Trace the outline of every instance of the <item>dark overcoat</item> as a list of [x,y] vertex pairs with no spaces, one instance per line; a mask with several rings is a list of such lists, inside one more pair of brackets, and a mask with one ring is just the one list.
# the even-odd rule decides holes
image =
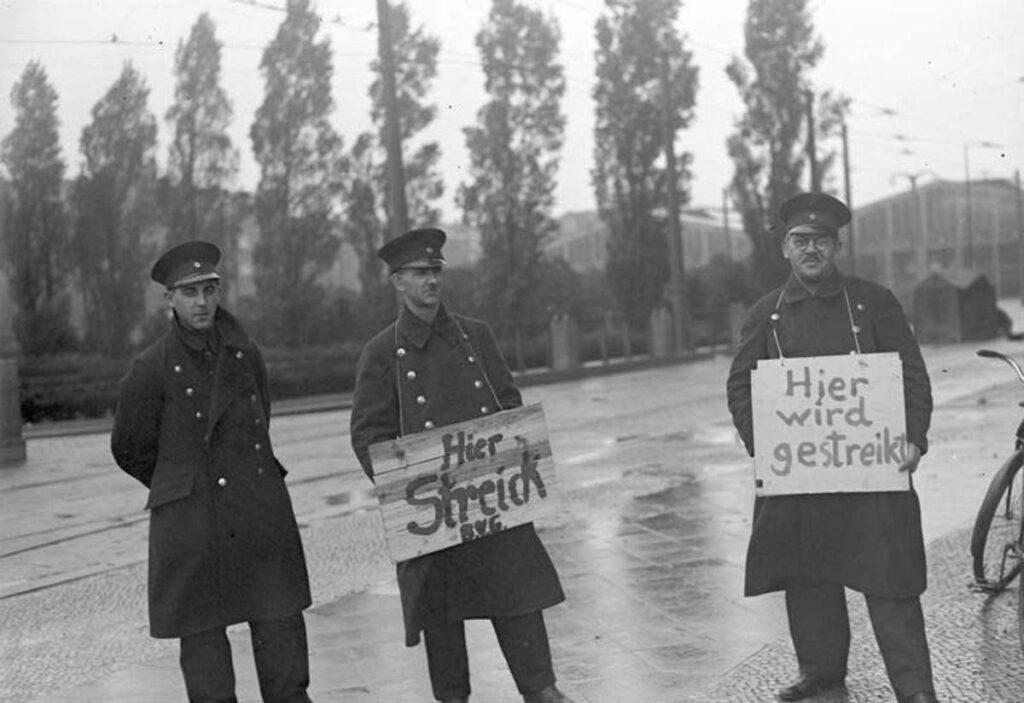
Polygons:
[[[926,587],[926,570],[918,497],[914,490],[899,492],[793,495],[756,498],[752,532],[747,555],[745,592],[748,596],[786,588],[790,584],[838,583],[865,593],[896,598],[920,595]],[[932,404],[930,383],[919,347],[893,294],[877,284],[834,272],[813,295],[792,275],[786,284],[761,298],[751,309],[743,328],[740,348],[732,364],[727,384],[729,410],[748,452],[753,456],[750,373],[759,359],[779,358],[779,345],[785,358],[855,353],[854,326],[862,353],[898,351],[902,365],[906,412],[907,440],[926,452]]]
[[[368,476],[374,478],[367,451],[370,444],[520,406],[521,398],[489,327],[481,321],[448,313],[442,304],[433,324],[427,324],[404,307],[398,318],[367,343],[358,363],[351,423],[351,441],[356,454]],[[488,537],[398,563],[397,569],[408,647],[418,643],[421,629],[466,619],[516,616],[546,608],[565,600],[557,573],[531,522]]]
[[189,349],[178,323],[134,360],[122,381],[111,441],[113,456],[121,468],[149,488],[149,615],[152,636],[162,638],[179,637],[244,621],[276,619],[299,612],[312,603],[304,555],[281,464],[275,458],[269,437],[269,401],[265,368],[259,350],[229,313],[219,308],[214,321],[221,341],[215,362],[205,366],[201,355]]

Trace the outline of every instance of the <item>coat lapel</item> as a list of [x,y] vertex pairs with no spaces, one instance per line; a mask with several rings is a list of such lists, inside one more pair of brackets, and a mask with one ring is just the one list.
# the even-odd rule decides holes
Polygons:
[[222,341],[217,361],[211,393],[208,433],[212,434],[213,430],[225,411],[235,399],[252,389],[252,379],[249,355],[253,353],[251,345],[232,318],[225,313],[224,318],[218,326]]

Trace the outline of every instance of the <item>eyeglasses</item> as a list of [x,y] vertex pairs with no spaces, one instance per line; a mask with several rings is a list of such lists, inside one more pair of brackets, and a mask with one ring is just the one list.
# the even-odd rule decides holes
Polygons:
[[798,250],[805,251],[813,247],[815,250],[827,251],[835,248],[837,242],[836,238],[830,235],[806,235],[796,234],[789,236],[789,240],[792,246]]
[[431,276],[440,277],[444,271],[443,266],[439,265],[432,266],[418,266],[400,267],[397,272],[406,272],[417,278],[424,278]]

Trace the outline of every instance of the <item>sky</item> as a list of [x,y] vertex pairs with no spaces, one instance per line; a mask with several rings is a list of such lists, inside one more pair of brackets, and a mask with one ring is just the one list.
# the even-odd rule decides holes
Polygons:
[[[816,88],[838,91],[853,99],[849,125],[852,201],[861,205],[909,187],[909,177],[949,179],[1011,177],[1024,163],[1024,3],[1018,0],[812,0],[810,8],[826,54],[811,76]],[[174,49],[202,11],[210,13],[222,44],[223,84],[235,108],[230,136],[240,151],[240,169],[233,186],[251,190],[259,180],[248,132],[265,87],[258,68],[262,53],[283,18],[283,0],[0,0],[0,137],[12,130],[14,114],[8,97],[29,60],[41,60],[59,96],[60,137],[69,176],[80,170],[79,138],[94,105],[118,77],[124,60],[131,60],[150,85],[149,107],[160,124],[159,162],[165,165],[170,129],[163,117],[172,101]],[[733,170],[724,145],[743,106],[724,69],[742,50],[747,0],[684,0],[677,24],[700,69],[694,124],[678,135],[677,150],[693,153],[692,206],[719,206]],[[469,166],[462,128],[475,124],[477,111],[486,99],[474,36],[484,22],[490,5],[486,0],[406,0],[414,23],[441,40],[438,73],[431,96],[439,115],[424,137],[440,142],[446,191],[441,205],[446,222],[460,219],[453,197]],[[603,0],[522,0],[556,19],[562,31],[561,57],[568,85],[562,108],[567,120],[554,214],[592,209],[594,27],[605,6]],[[348,144],[369,127],[369,64],[376,52],[376,0],[313,0],[334,53],[333,124]],[[840,149],[837,139],[818,144],[820,149]]]

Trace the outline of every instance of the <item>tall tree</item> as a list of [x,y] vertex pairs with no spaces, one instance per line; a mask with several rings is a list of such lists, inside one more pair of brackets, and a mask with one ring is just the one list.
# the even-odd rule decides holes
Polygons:
[[[665,283],[669,277],[668,236],[668,175],[664,157],[665,139],[675,140],[676,133],[691,123],[699,75],[690,52],[684,48],[684,38],[674,28],[680,5],[679,0],[607,0],[608,13],[597,20],[596,83],[593,93],[596,104],[595,137],[595,161],[592,177],[599,213],[609,230],[607,275],[621,315],[633,328],[644,326],[652,309],[662,300]],[[677,155],[679,204],[688,203],[691,154],[684,152]]]
[[173,131],[168,163],[169,192],[168,196],[169,244],[199,238],[213,241],[229,252],[233,251],[239,225],[226,222],[229,196],[224,187],[237,171],[238,155],[227,133],[232,116],[231,103],[220,84],[221,46],[215,35],[215,25],[207,13],[202,13],[193,25],[187,41],[179,41],[175,56],[176,83],[174,101],[165,116]]
[[107,354],[122,355],[131,348],[131,335],[144,310],[145,267],[152,257],[151,247],[144,243],[158,223],[155,213],[156,160],[154,155],[157,133],[156,119],[147,107],[149,88],[130,62],[126,62],[120,76],[92,110],[92,121],[83,130],[80,141],[84,163],[74,188],[76,219],[73,239],[74,257],[81,275],[88,325],[86,340],[91,347]]
[[557,230],[557,222],[550,216],[565,122],[560,105],[566,87],[562,67],[557,59],[561,34],[556,20],[513,0],[494,0],[487,22],[476,38],[485,74],[485,88],[490,98],[478,112],[478,125],[464,129],[470,157],[470,182],[461,186],[456,199],[464,213],[464,222],[480,231],[482,242],[481,276],[483,297],[501,336],[537,329],[547,321],[537,299],[537,275],[545,241]]
[[265,100],[258,109],[250,134],[261,173],[255,200],[260,236],[254,252],[256,279],[263,314],[262,329],[276,341],[289,345],[301,344],[313,318],[308,311],[322,302],[323,290],[318,278],[333,266],[340,244],[332,209],[343,187],[345,160],[341,155],[342,142],[327,119],[334,107],[331,91],[332,61],[329,40],[315,40],[321,21],[306,0],[288,0],[286,17],[264,52],[260,66],[265,80]]
[[19,81],[13,87],[10,97],[15,114],[15,127],[0,143],[0,158],[10,178],[10,194],[5,203],[5,226],[0,232],[0,242],[3,246],[3,261],[10,277],[10,289],[18,309],[15,325],[16,336],[27,354],[38,354],[61,350],[73,342],[68,317],[68,294],[65,277],[69,271],[68,230],[62,195],[62,185],[65,166],[60,150],[56,110],[58,97],[42,65],[32,60],[26,66]]
[[[728,152],[735,163],[731,192],[753,246],[751,267],[756,292],[763,292],[781,283],[789,270],[781,254],[779,238],[770,227],[781,203],[806,188],[800,186],[807,158],[805,150],[807,92],[812,90],[809,74],[823,56],[824,46],[815,33],[807,0],[750,0],[745,25],[745,61],[736,56],[725,71],[737,87],[747,111],[737,120],[735,133],[727,139]],[[824,92],[818,107],[818,134],[826,134],[835,128],[848,106],[847,99]],[[826,153],[818,164],[823,175],[834,160],[834,153]]]
[[[441,41],[425,32],[422,26],[412,28],[408,9],[404,3],[393,3],[388,3],[390,33],[393,45],[395,73],[396,104],[400,138],[403,146],[414,142],[419,134],[433,122],[436,116],[436,106],[425,101],[437,72],[437,60]],[[427,142],[419,145],[413,153],[403,154],[406,174],[406,192],[409,209],[409,221],[417,226],[429,226],[437,223],[441,214],[435,203],[443,195],[444,187],[438,168],[440,149],[436,142]],[[369,90],[371,101],[371,114],[382,150],[385,143],[385,105],[383,92],[382,65],[379,58],[370,63],[374,78]]]
[[[416,226],[434,226],[440,221],[440,211],[435,202],[443,195],[444,187],[439,171],[440,148],[436,142],[421,142],[420,135],[436,118],[436,107],[425,102],[436,74],[440,41],[420,28],[412,28],[408,9],[404,3],[388,3],[390,32],[395,70],[396,104],[400,140],[402,144],[408,220]],[[393,313],[393,299],[376,252],[391,229],[387,193],[385,100],[382,61],[378,58],[369,63],[374,79],[369,89],[374,132],[363,132],[354,142],[350,155],[352,171],[348,187],[346,238],[358,255],[361,290],[361,310],[365,312],[368,324],[379,326],[381,316]]]

